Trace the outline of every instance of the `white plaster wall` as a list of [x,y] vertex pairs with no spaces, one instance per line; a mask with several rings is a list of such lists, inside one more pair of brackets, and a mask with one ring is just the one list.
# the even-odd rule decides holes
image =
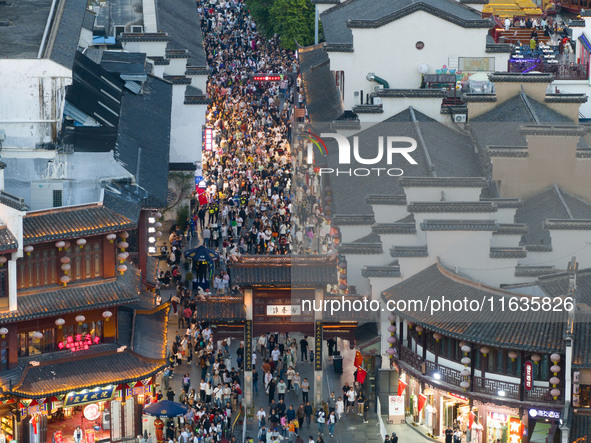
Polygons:
[[[433,73],[444,65],[449,65],[449,57],[495,57],[497,68],[506,66],[509,54],[489,54],[485,52],[487,29],[466,29],[422,11],[417,12],[376,29],[353,29],[354,53],[338,53],[333,63],[334,52],[329,53],[331,60],[331,70],[345,70],[345,95],[344,99],[345,109],[351,109],[354,104],[353,92],[362,90],[366,93],[371,92],[376,84],[365,79],[367,73],[372,72],[388,81],[391,88],[416,88],[420,86],[421,76],[416,67],[422,63],[427,63],[431,68],[429,73]],[[424,49],[418,51],[415,46],[417,40],[425,43]],[[417,23],[421,23],[420,31],[417,30]],[[452,46],[448,45],[451,40],[456,43]],[[453,47],[453,53],[449,52]]]
[[363,277],[361,273],[363,268],[367,265],[374,266],[379,266],[385,264],[385,253],[380,255],[362,254],[346,254],[347,266],[347,284],[356,286],[358,294],[370,293],[371,288],[370,287],[369,280]]
[[153,65],[153,74],[158,77],[161,78],[163,78],[164,73],[166,66],[164,65]]
[[437,263],[436,257],[430,255],[426,257],[403,257],[397,258],[400,266],[400,270],[402,278],[405,279],[409,278],[433,264]]
[[189,76],[191,80],[191,86],[192,86],[199,89],[205,94],[206,94],[207,88],[207,82],[208,76],[206,75],[193,75]]
[[370,277],[369,280],[372,290],[372,299],[381,300],[381,293],[386,290],[396,285],[402,281],[402,277]]
[[185,58],[169,58],[169,65],[164,65],[164,75],[173,75],[178,76],[176,75],[184,76],[186,71],[187,59]]
[[65,87],[72,83],[72,74],[70,70],[48,59],[17,59],[5,59],[0,61],[0,128],[6,132],[6,140],[2,143],[3,147],[34,148],[36,143],[52,142],[61,128],[61,122],[65,100]]
[[408,216],[409,214],[406,206],[398,205],[379,205],[375,204],[371,205],[374,213],[374,219],[377,224],[386,223],[394,223]]
[[428,219],[437,220],[496,220],[496,212],[465,212],[429,213],[425,213],[415,213],[414,215],[418,227],[425,220],[430,220]]
[[78,46],[85,48],[92,46],[93,42],[92,37],[93,39],[93,35],[92,31],[84,28],[81,29],[81,31]]
[[205,122],[206,105],[185,105],[184,101],[186,85],[173,85],[173,92],[171,124],[170,162],[194,162],[201,161],[202,139],[202,127]]
[[514,208],[498,208],[498,210],[496,214],[496,216],[498,223],[507,224],[511,224],[515,223],[515,217],[516,209]]
[[122,42],[123,50],[130,52],[136,52],[145,53],[149,57],[164,57],[167,44],[167,42]]
[[405,187],[405,193],[407,197],[407,202],[440,202],[443,194],[445,201],[466,202],[476,202],[480,200],[481,188],[477,187]]
[[349,243],[362,238],[370,234],[371,232],[371,227],[368,225],[357,225],[353,226],[341,226],[339,227],[341,234],[341,243]]
[[382,242],[384,249],[389,251],[393,246],[415,246],[424,245],[424,241],[420,241],[418,236],[414,234],[380,234],[380,238]]
[[389,117],[397,114],[405,110],[411,106],[416,110],[430,117],[439,122],[444,123],[452,122],[451,121],[449,114],[441,114],[442,97],[433,97],[419,98],[415,97],[411,98],[399,97],[381,97],[384,112],[382,120]]
[[521,239],[521,235],[493,235],[491,239],[491,247],[514,247],[518,246]]
[[591,236],[589,231],[565,230],[550,230],[553,249],[550,256],[546,259],[551,261],[545,265],[553,265],[560,269],[565,268],[567,262],[571,256],[576,256],[580,269],[591,268]]
[[[561,93],[572,93],[585,94],[591,98],[591,82],[588,80],[556,80],[551,83],[552,90],[554,91],[554,88],[558,88]],[[582,118],[591,118],[591,100],[586,101],[588,102],[580,104],[579,112],[582,114]]]

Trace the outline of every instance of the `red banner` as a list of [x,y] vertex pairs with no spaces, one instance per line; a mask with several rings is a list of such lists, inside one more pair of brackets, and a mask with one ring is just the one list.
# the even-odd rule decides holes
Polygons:
[[398,388],[397,395],[400,396],[402,395],[407,386],[407,383],[399,379],[398,386]]
[[53,438],[55,443],[63,443],[63,437],[61,429],[60,431],[55,431]]
[[469,424],[468,428],[471,429],[474,422],[475,416],[475,414],[471,411],[469,414]]
[[533,365],[531,361],[527,361],[525,364],[524,369],[524,386],[527,391],[531,390],[533,386]]
[[427,398],[425,395],[421,394],[419,394],[418,407],[418,412],[420,413],[424,406],[426,402]]
[[354,367],[359,368],[362,366],[363,361],[363,357],[361,353],[357,349],[354,361]]
[[357,374],[356,381],[361,384],[363,384],[365,380],[367,373],[368,372],[361,368],[358,368],[357,370]]

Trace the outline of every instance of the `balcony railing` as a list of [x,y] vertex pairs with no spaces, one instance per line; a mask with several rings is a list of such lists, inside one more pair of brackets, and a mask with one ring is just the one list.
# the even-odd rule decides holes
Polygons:
[[[400,359],[413,368],[421,368],[421,364],[425,364],[425,375],[432,379],[435,372],[440,374],[440,381],[460,389],[460,383],[467,378],[461,376],[461,371],[436,364],[430,361],[423,361],[421,357],[410,350],[409,348],[402,346],[401,348]],[[511,382],[496,380],[484,377],[473,376],[473,385],[470,390],[474,393],[497,397],[501,394],[504,398],[519,401],[520,399],[520,384]],[[553,404],[562,404],[562,398],[560,397],[555,401],[549,393],[550,388],[535,386],[530,391],[524,390],[524,401],[537,402],[543,402]]]
[[550,64],[538,59],[525,59],[523,60],[510,60],[508,66],[508,72],[515,73],[526,73],[534,71],[553,74],[556,80],[586,80],[589,78],[587,69],[585,65],[573,63],[554,63]]

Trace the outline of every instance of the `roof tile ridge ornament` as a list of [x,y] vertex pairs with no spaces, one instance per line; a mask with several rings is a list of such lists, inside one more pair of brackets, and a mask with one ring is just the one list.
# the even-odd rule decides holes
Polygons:
[[498,288],[493,287],[485,284],[468,279],[452,272],[443,266],[441,262],[439,257],[437,257],[437,268],[442,275],[449,279],[461,284],[475,288],[498,295],[505,296],[510,296],[515,297],[516,295],[523,296],[532,297],[532,295],[524,294],[518,294]]

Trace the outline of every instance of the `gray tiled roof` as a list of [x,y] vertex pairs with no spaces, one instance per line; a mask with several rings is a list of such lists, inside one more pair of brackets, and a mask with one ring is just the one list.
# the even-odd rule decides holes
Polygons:
[[465,27],[473,26],[488,27],[490,21],[482,19],[480,13],[453,0],[348,0],[333,7],[321,14],[321,18],[326,41],[330,44],[337,43],[352,44],[352,33],[348,26],[350,21],[350,26],[365,26],[378,27],[417,11],[425,11],[441,18]]
[[406,257],[428,257],[428,246],[394,246],[390,251],[390,255],[395,258]]
[[470,128],[476,142],[483,152],[489,146],[501,146],[518,147],[527,146],[525,136],[520,130],[521,126],[528,123],[540,124],[555,123],[574,123],[569,118],[538,102],[525,94],[520,93],[502,103],[485,113],[470,119]]
[[132,350],[148,358],[155,359],[164,359],[166,356],[166,345],[167,347],[166,333],[168,317],[170,309],[170,304],[166,303],[157,309],[146,311],[136,310],[135,320],[133,344]]
[[11,231],[6,225],[0,225],[0,253],[11,251],[15,251],[18,247],[18,242]]
[[492,202],[461,202],[452,201],[448,202],[411,202],[408,206],[409,212],[416,213],[488,213],[497,211],[497,206]]
[[53,45],[49,54],[49,58],[67,68],[71,69],[73,66],[75,54],[77,50],[81,31],[86,15],[86,2],[78,0],[65,0],[63,7],[63,12],[58,23],[54,23],[54,27],[57,26],[57,31]]
[[490,247],[490,258],[500,258],[502,259],[507,258],[525,258],[527,255],[527,250],[523,247]]
[[196,308],[197,318],[203,321],[239,321],[246,318],[244,301],[243,297],[219,296],[215,297],[207,297],[206,301],[198,303]]
[[372,226],[372,231],[377,234],[416,234],[416,226],[414,222],[410,223],[406,223],[396,222],[398,223],[382,224],[376,224]]
[[549,188],[523,201],[523,206],[516,211],[516,222],[528,225],[528,231],[525,235],[524,240],[526,245],[551,245],[550,235],[544,224],[547,219],[561,220],[574,219],[591,219],[591,205],[583,200],[554,186]]
[[383,278],[394,278],[401,277],[400,267],[397,263],[396,265],[384,266],[365,266],[362,270],[362,276],[366,278],[376,277]]
[[325,285],[330,283],[335,284],[337,279],[336,257],[328,256],[242,256],[235,262],[231,263],[230,272],[232,284],[244,286],[256,286],[260,285],[275,286],[296,286],[301,284],[308,285]]
[[5,323],[52,316],[74,312],[79,312],[86,309],[95,309],[132,303],[139,301],[139,273],[135,267],[128,265],[128,270],[125,274],[114,279],[89,282],[81,284],[71,284],[65,288],[57,286],[45,288],[33,291],[18,291],[18,309],[14,311],[0,312],[0,321]]
[[425,221],[420,224],[421,230],[426,231],[492,231],[497,230],[498,226],[495,220],[436,220],[430,219]]
[[78,238],[83,236],[104,234],[134,228],[136,223],[114,211],[99,204],[90,204],[78,206],[30,212],[23,219],[23,241],[25,245],[64,239]]
[[[481,177],[485,175],[470,138],[453,130],[412,108],[409,108],[384,121],[356,134],[359,138],[359,146],[365,146],[364,157],[371,158],[377,151],[377,137],[395,134],[415,138],[419,145],[412,155],[417,164],[412,166],[401,159],[394,159],[396,164],[388,165],[385,156],[380,163],[371,166],[378,168],[386,168],[399,167],[404,170],[404,176],[399,178],[373,174],[368,176],[331,175],[331,182],[333,189],[333,214],[372,214],[371,208],[366,202],[365,198],[378,192],[383,195],[398,196],[402,200],[404,192],[398,182],[411,177],[430,177],[434,171],[438,177]],[[335,169],[366,168],[367,166],[352,159],[351,164],[344,168],[339,164],[336,143],[331,139],[325,140],[329,154],[326,158],[327,167]],[[432,172],[424,152],[427,151],[433,168]]]
[[207,67],[207,60],[204,48],[200,24],[200,18],[197,9],[197,5],[195,1],[191,0],[160,0],[156,2],[157,6],[158,25],[161,30],[167,33],[170,39],[166,49],[185,49],[189,51],[190,56],[188,60],[188,65],[198,67]]
[[330,122],[340,116],[344,112],[344,107],[340,93],[337,88],[334,75],[330,70],[330,65],[328,55],[324,48],[320,45],[301,49],[298,54],[299,58],[308,113],[313,123],[324,122]]
[[[563,350],[564,346],[563,336],[566,317],[566,312],[501,312],[501,310],[492,310],[484,308],[482,312],[471,312],[468,320],[464,309],[456,313],[445,312],[433,315],[429,310],[397,311],[398,314],[435,332],[472,343],[500,348],[546,353]],[[391,300],[420,300],[426,303],[428,299],[445,299],[450,301],[459,300],[487,300],[491,297],[514,297],[515,293],[498,290],[455,276],[438,265],[433,265],[383,292],[383,298]]]

